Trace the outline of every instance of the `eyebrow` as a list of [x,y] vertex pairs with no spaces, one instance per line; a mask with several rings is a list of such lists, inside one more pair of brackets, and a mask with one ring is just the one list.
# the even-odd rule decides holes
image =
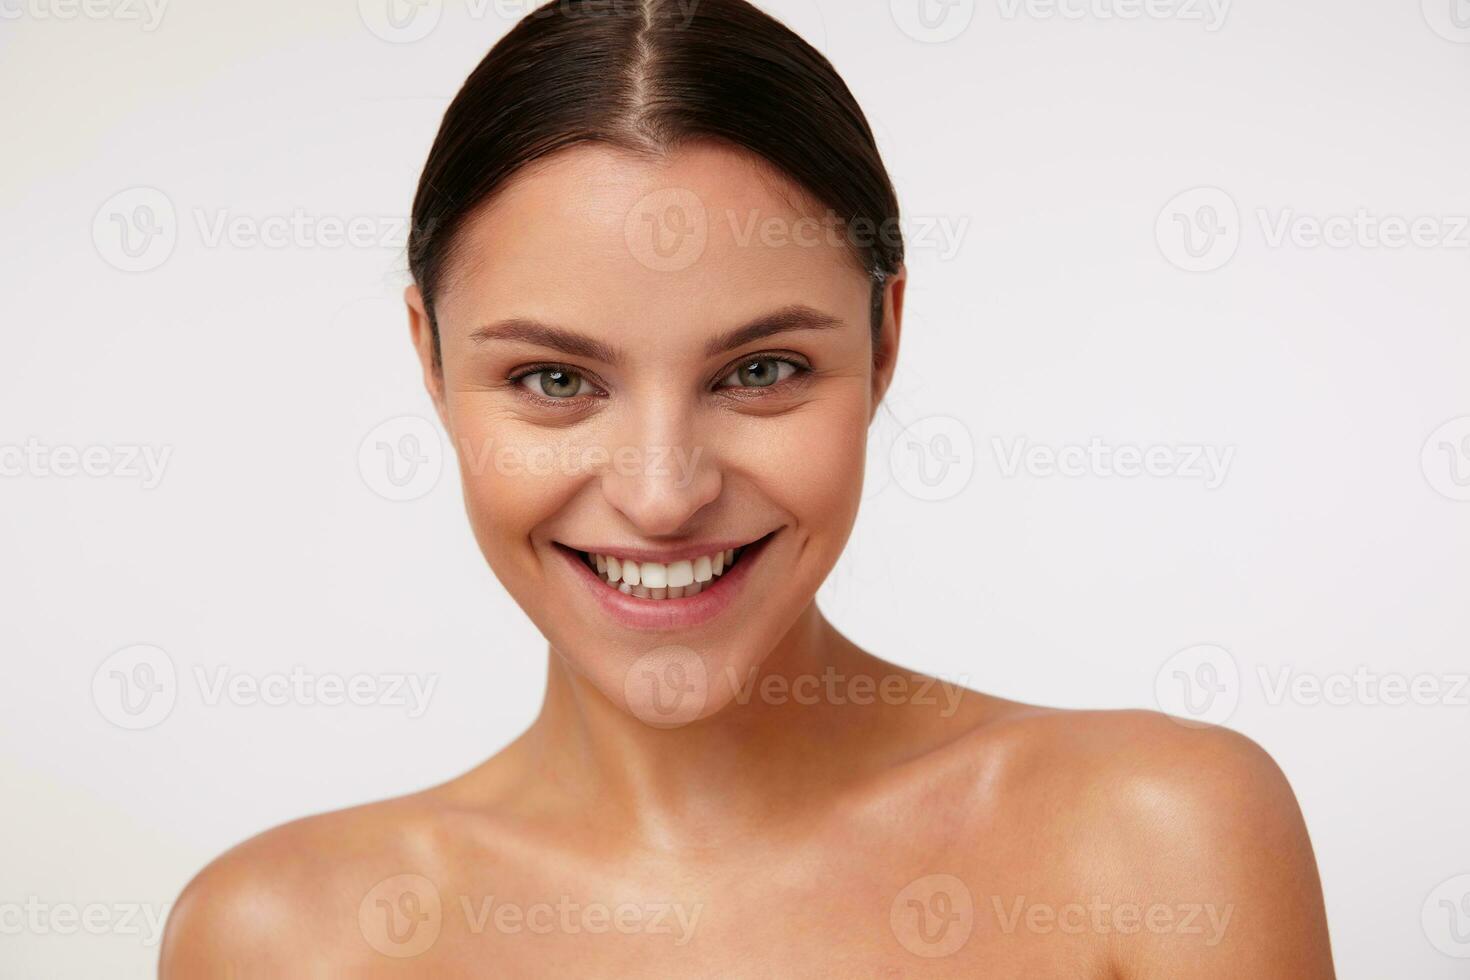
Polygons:
[[620,351],[588,336],[527,318],[514,317],[478,328],[471,333],[470,340],[477,345],[493,340],[519,342],[560,351],[566,354],[588,358],[610,364],[619,362],[622,356]]
[[[523,317],[513,317],[476,328],[469,337],[476,345],[494,340],[517,341],[611,364],[621,363],[624,356],[620,349],[575,331]],[[763,315],[756,319],[712,338],[705,346],[705,355],[710,358],[773,335],[802,330],[823,330],[840,328],[844,321],[803,304],[793,304]]]
[[760,339],[783,333],[801,330],[824,330],[840,328],[843,324],[841,320],[803,304],[794,304],[765,315],[745,325],[731,330],[714,338],[706,345],[705,354],[710,357],[730,351]]

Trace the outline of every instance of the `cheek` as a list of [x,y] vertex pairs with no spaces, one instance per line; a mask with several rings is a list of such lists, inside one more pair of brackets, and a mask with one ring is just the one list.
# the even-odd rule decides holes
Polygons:
[[855,384],[810,402],[799,411],[781,418],[762,421],[757,459],[761,486],[783,508],[795,516],[812,545],[834,562],[848,536],[861,500],[866,457],[867,391]]
[[475,410],[473,399],[451,409],[454,447],[458,458],[466,507],[473,532],[493,570],[509,585],[509,575],[518,567],[517,563],[535,561],[526,546],[531,530],[563,508],[580,483],[570,445],[550,437],[542,430]]

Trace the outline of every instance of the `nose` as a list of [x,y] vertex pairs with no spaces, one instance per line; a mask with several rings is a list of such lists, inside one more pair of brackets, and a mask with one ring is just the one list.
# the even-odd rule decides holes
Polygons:
[[602,476],[603,497],[640,533],[651,538],[675,536],[690,528],[699,512],[719,497],[722,489],[722,472],[710,447],[699,443],[690,420],[669,407],[652,406],[632,425],[625,427],[609,455],[609,462]]

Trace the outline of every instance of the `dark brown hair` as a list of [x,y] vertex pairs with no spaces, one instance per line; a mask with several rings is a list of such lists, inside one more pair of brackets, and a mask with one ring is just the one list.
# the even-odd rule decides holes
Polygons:
[[596,142],[655,157],[698,139],[722,141],[757,156],[793,181],[846,226],[848,242],[873,281],[873,330],[882,326],[884,284],[904,259],[897,199],[868,124],[855,99],[828,60],[788,28],[745,0],[553,0],[528,14],[488,52],[448,107],[426,163],[414,198],[408,257],[433,327],[436,361],[440,347],[433,303],[455,254],[455,235],[468,216],[523,167],[568,146]]

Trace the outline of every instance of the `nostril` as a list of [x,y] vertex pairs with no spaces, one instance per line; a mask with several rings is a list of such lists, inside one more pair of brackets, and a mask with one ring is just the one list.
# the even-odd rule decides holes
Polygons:
[[679,536],[707,507],[721,496],[722,481],[718,468],[706,459],[702,447],[694,450],[679,450],[666,457],[636,456],[626,465],[616,463],[604,471],[601,481],[603,497],[643,536],[649,538],[668,538]]

